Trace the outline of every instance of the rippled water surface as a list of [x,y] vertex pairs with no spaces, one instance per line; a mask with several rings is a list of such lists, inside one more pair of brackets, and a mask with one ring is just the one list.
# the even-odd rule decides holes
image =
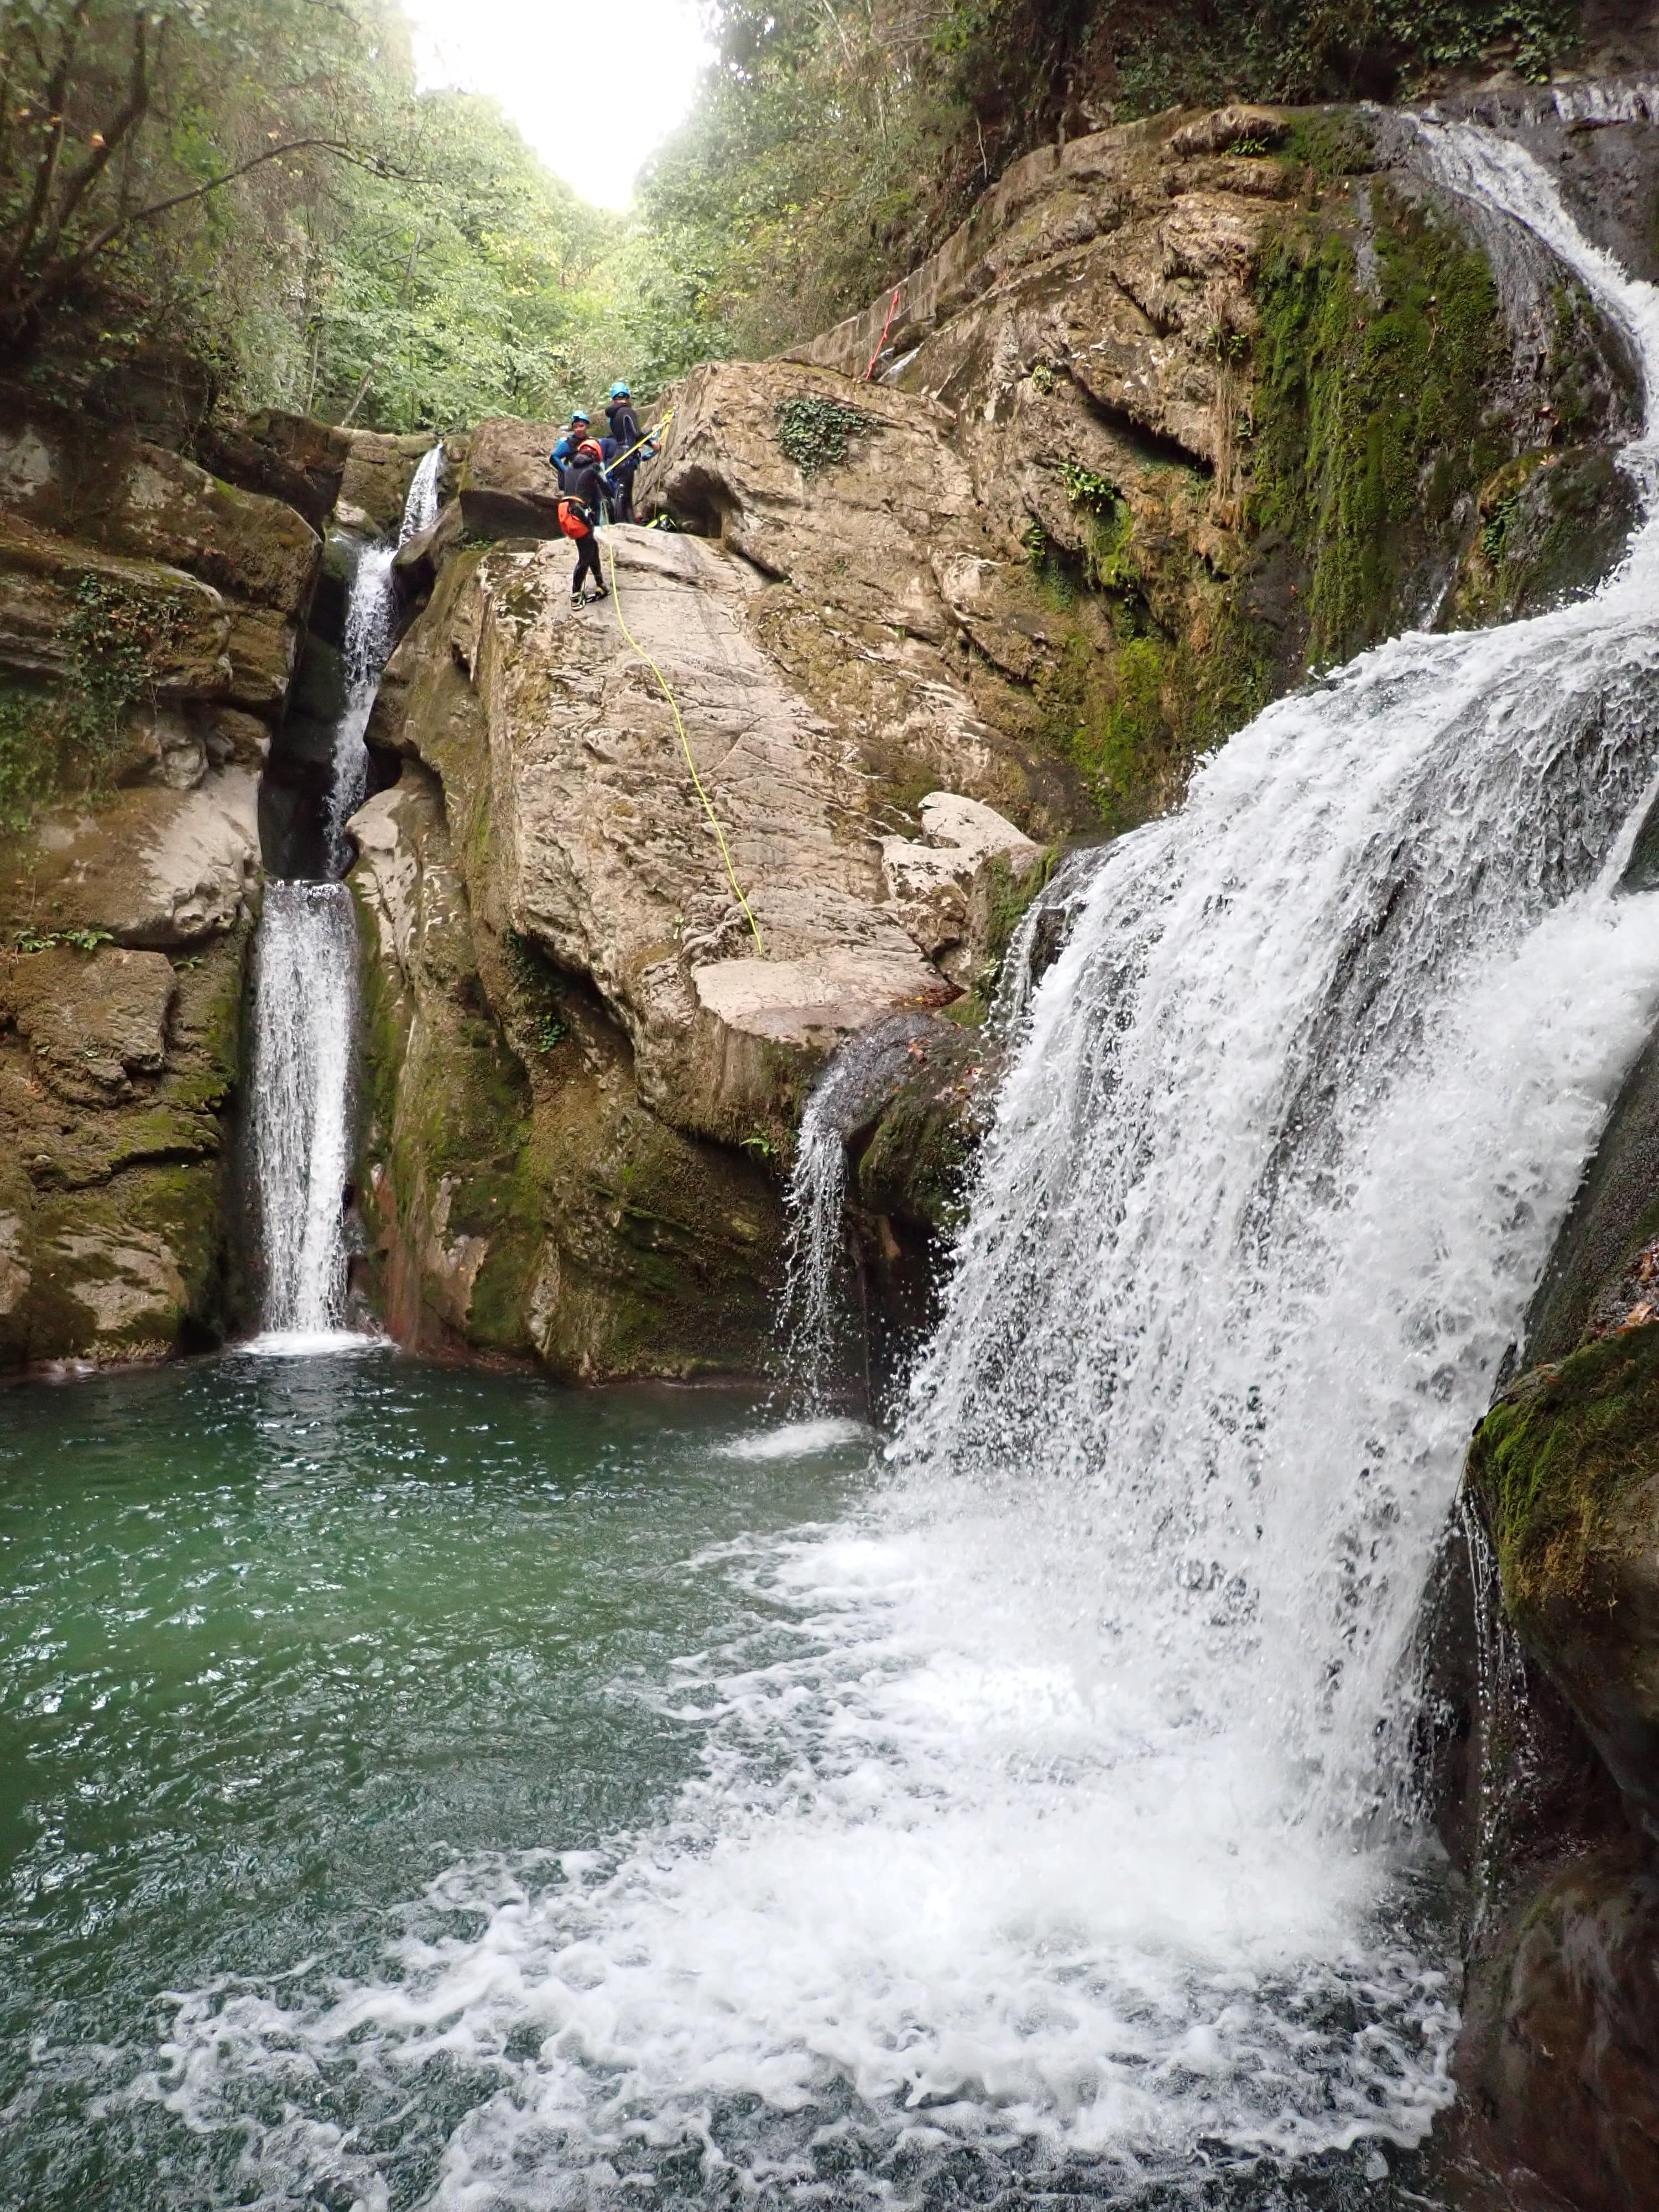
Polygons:
[[[652,1819],[696,1764],[700,1732],[654,1692],[671,1660],[766,1629],[765,1607],[718,1564],[690,1564],[712,1547],[807,1519],[842,1501],[865,1457],[854,1431],[823,1428],[799,1452],[751,1401],[727,1392],[562,1393],[532,1381],[432,1369],[375,1351],[300,1359],[242,1358],[0,1397],[0,1863],[5,1904],[0,1959],[0,2203],[10,2208],[338,2203],[421,2200],[449,2124],[477,2094],[428,2083],[414,2112],[364,2093],[366,2168],[337,2196],[313,2136],[285,2155],[275,2141],[255,2160],[236,2110],[191,2110],[162,2056],[180,2009],[170,1993],[368,1975],[444,1870],[549,1846],[575,1850]],[[260,2124],[280,2119],[283,2091],[251,2092]]]

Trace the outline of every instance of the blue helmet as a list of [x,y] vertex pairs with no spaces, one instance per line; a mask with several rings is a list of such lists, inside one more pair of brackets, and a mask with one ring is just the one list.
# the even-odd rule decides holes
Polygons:
[[587,423],[591,419],[586,410],[578,408],[574,410],[570,420],[574,422],[578,422]]
[[631,397],[629,386],[626,382],[618,380],[611,386],[610,397],[613,399],[621,397]]

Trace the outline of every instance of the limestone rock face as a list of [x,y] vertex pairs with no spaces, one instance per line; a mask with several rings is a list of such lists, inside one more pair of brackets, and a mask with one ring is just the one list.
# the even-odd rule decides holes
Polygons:
[[239,422],[214,426],[205,441],[203,458],[217,476],[245,490],[264,494],[291,507],[319,532],[337,501],[351,443],[350,433],[309,417],[266,409]]
[[767,1321],[764,1285],[776,1255],[776,1202],[755,1162],[676,1132],[640,1102],[625,1035],[577,979],[556,969],[526,940],[482,927],[468,898],[436,778],[412,762],[398,786],[370,800],[352,822],[361,856],[352,880],[362,911],[369,1049],[363,1190],[371,1234],[373,1287],[401,1341],[538,1358],[573,1380],[646,1372],[683,1374],[749,1365]]
[[[398,786],[357,817],[358,887],[379,947],[373,990],[408,1043],[375,1048],[390,1084],[365,1180],[380,1194],[392,1308],[407,1334],[421,1312],[468,1340],[531,1350],[568,1372],[667,1371],[755,1360],[780,1231],[775,1173],[806,1084],[838,1042],[884,1018],[946,1005],[961,986],[931,954],[967,942],[969,891],[988,866],[1030,866],[1042,848],[987,803],[957,789],[933,791],[917,817],[889,799],[892,734],[860,719],[866,692],[840,690],[847,645],[793,665],[776,651],[769,585],[742,556],[695,538],[619,527],[605,535],[611,601],[573,610],[568,545],[450,554],[428,605],[389,665],[371,733],[428,773],[418,799]],[[899,664],[890,680],[914,726],[898,743],[981,790],[1026,789],[1023,762],[956,690]],[[506,1097],[528,1168],[502,1185],[513,1224],[468,1195],[468,1171],[438,1135],[437,1102],[468,1090],[467,1067]],[[596,1210],[594,1192],[653,1189],[659,1318],[641,1330],[628,1211]],[[520,1285],[511,1299],[494,1289],[514,1250]],[[519,1316],[507,1334],[482,1311]]]
[[485,419],[470,435],[459,481],[459,525],[473,536],[550,538],[559,535],[556,517],[558,480],[547,459],[561,432],[561,426],[499,417]]
[[336,502],[337,519],[348,527],[368,528],[394,538],[400,523],[409,488],[420,457],[434,442],[429,435],[403,436],[355,429],[343,434],[349,445]]
[[223,693],[241,706],[273,712],[280,708],[320,561],[321,539],[303,516],[281,500],[234,489],[178,453],[131,437],[92,429],[55,410],[37,408],[26,414],[0,407],[0,504],[15,520],[71,543],[192,575],[222,596],[229,673]]
[[258,883],[257,783],[249,770],[232,768],[205,774],[195,787],[182,790],[154,785],[121,790],[94,811],[69,806],[51,811],[35,833],[39,855],[33,875],[35,911],[43,927],[106,930],[123,945],[185,951],[235,928],[248,917]]
[[135,622],[144,638],[148,686],[158,696],[175,699],[228,698],[233,689],[230,613],[220,592],[174,568],[110,555],[80,541],[64,538],[0,510],[0,665],[32,676],[69,679],[80,674],[83,659],[96,657],[99,601],[136,611]]

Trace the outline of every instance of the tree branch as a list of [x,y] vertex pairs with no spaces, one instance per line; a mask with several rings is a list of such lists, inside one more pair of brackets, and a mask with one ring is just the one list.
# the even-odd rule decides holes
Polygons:
[[[68,284],[129,228],[210,195],[266,162],[303,150],[323,150],[377,175],[394,174],[379,158],[361,155],[349,142],[321,137],[307,137],[270,147],[210,180],[149,204],[123,212],[70,258],[41,271],[32,287],[13,302],[9,311],[15,320],[31,314]],[[0,295],[17,273],[15,255],[0,281]]]
[[57,213],[46,231],[40,248],[41,258],[49,261],[82,200],[96,182],[131,131],[143,118],[149,104],[148,24],[142,9],[134,16],[132,69],[126,101],[100,136],[100,140],[68,186]]
[[77,0],[59,45],[58,59],[46,91],[49,136],[37,166],[34,189],[15,246],[0,268],[0,295],[12,284],[33,247],[48,205],[67,129],[64,112],[76,51],[88,14],[89,0]]

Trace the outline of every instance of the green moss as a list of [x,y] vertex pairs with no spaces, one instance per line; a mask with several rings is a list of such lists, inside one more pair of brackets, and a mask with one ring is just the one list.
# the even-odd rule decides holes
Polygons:
[[1507,435],[1486,414],[1485,398],[1504,356],[1504,329],[1495,284],[1485,258],[1414,209],[1399,207],[1380,183],[1370,187],[1377,293],[1367,292],[1349,240],[1308,228],[1271,246],[1257,270],[1258,335],[1252,520],[1261,531],[1279,532],[1297,546],[1310,564],[1310,658],[1316,666],[1340,659],[1398,626],[1401,591],[1462,495],[1488,478],[1508,454]]
[[1498,1547],[1506,1601],[1518,1613],[1534,1613],[1553,1596],[1583,1592],[1596,1552],[1616,1540],[1611,1523],[1620,1502],[1636,1485],[1659,1473],[1659,1323],[1618,1332],[1525,1377],[1494,1407],[1477,1431],[1469,1460],[1470,1476],[1486,1504]]

